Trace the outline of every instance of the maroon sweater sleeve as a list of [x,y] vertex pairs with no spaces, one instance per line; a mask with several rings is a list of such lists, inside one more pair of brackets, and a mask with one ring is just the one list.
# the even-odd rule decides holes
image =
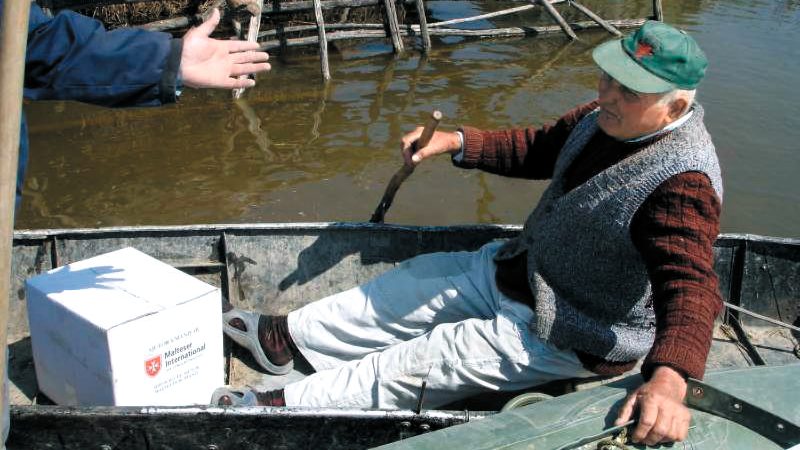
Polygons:
[[571,131],[581,118],[599,106],[595,100],[571,110],[554,123],[537,128],[532,127],[492,131],[485,131],[465,126],[459,129],[464,135],[464,151],[463,160],[454,164],[463,168],[475,168],[505,176],[532,179],[548,179],[552,177],[555,162]]
[[644,258],[651,280],[656,321],[655,343],[642,365],[642,375],[648,380],[656,366],[667,365],[687,376],[702,379],[710,347],[714,320],[722,308],[717,276],[713,267],[714,256],[712,246],[719,232],[720,201],[707,176],[697,172],[688,172],[674,176],[661,184],[638,210],[631,223],[631,238]]

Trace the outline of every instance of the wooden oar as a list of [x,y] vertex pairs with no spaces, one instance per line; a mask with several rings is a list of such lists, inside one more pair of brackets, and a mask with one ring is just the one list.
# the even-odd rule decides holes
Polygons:
[[[383,223],[385,215],[392,203],[395,195],[401,184],[412,174],[416,166],[405,164],[393,175],[380,202],[374,212],[370,220],[371,223]],[[429,142],[442,118],[442,113],[436,109],[432,114],[425,126],[421,135],[416,144],[417,149],[425,147]]]

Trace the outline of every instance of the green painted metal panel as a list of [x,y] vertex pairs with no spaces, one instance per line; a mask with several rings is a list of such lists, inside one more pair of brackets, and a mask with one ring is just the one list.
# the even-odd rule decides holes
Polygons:
[[[480,421],[460,425],[379,447],[383,450],[438,450],[443,448],[466,449],[541,449],[545,450],[566,449],[596,449],[597,440],[588,444],[577,446],[571,445],[587,437],[597,435],[613,425],[617,410],[629,390],[642,382],[637,375],[621,381],[589,390],[566,395],[518,409],[497,414]],[[797,389],[797,381],[800,377],[800,364],[783,366],[750,368],[709,373],[706,382],[796,424],[800,423],[800,393]],[[693,411],[693,419],[687,440],[675,448],[746,450],[769,450],[782,448],[767,439],[736,423],[707,413]]]

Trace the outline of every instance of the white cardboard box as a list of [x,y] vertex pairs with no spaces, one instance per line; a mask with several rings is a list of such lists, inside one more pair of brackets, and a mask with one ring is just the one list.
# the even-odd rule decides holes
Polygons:
[[221,295],[218,289],[132,248],[126,248],[65,266],[29,279],[26,284],[28,313],[34,360],[39,389],[56,403],[64,405],[105,405],[128,406],[208,404],[213,390],[224,384],[224,363],[222,341]]

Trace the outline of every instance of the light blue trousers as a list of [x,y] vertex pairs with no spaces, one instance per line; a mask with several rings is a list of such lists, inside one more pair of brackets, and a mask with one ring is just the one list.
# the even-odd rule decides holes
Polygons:
[[529,326],[534,320],[534,312],[527,306],[508,298],[498,291],[494,278],[496,267],[493,257],[501,243],[490,243],[475,252],[433,253],[413,258],[362,286],[319,300],[289,314],[288,321],[290,332],[300,351],[318,372],[285,387],[286,406],[299,406],[407,409],[416,407],[422,382],[426,379],[425,408],[434,408],[481,392],[523,389],[557,379],[593,376],[581,364],[572,350],[560,350],[538,338]]

